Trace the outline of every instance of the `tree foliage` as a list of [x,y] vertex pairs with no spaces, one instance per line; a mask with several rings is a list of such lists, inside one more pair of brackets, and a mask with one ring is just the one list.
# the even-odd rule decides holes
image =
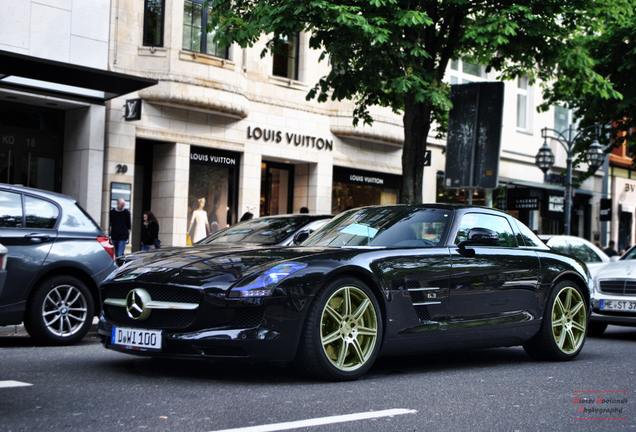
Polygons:
[[591,68],[597,76],[601,77],[611,84],[614,90],[620,92],[621,97],[610,97],[605,88],[595,92],[589,90],[595,83],[577,75],[568,69],[559,77],[552,88],[546,94],[548,103],[563,102],[574,111],[575,115],[580,121],[581,128],[597,124],[605,126],[608,134],[600,139],[603,144],[610,144],[614,146],[627,145],[632,155],[636,154],[636,13],[636,0],[630,0],[627,7],[621,9],[604,20],[604,26],[597,34],[581,35],[577,42],[588,52],[592,60]]
[[319,80],[306,96],[320,101],[349,99],[355,102],[354,122],[372,123],[369,107],[377,105],[386,107],[403,116],[404,130],[402,203],[421,203],[424,155],[430,130],[434,124],[439,134],[445,132],[450,107],[449,86],[443,81],[449,61],[461,58],[499,72],[500,79],[512,79],[523,75],[545,83],[552,83],[566,70],[572,79],[557,81],[563,87],[556,92],[545,87],[551,104],[562,99],[569,89],[603,101],[620,96],[605,79],[605,75],[595,69],[587,39],[601,32],[603,22],[616,20],[630,0],[529,0],[525,1],[413,0],[215,0],[207,31],[216,30],[216,39],[224,44],[237,43],[243,48],[251,46],[265,34],[270,36],[262,56],[274,48],[277,36],[290,36],[296,32],[308,33],[310,47],[321,51],[321,59],[329,59],[331,66],[330,73]]

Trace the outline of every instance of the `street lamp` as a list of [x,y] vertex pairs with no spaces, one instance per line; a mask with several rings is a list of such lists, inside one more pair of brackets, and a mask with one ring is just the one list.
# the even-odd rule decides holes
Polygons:
[[565,216],[564,227],[565,235],[570,235],[572,196],[572,167],[575,144],[582,135],[589,130],[594,129],[594,140],[586,152],[586,161],[589,165],[593,173],[602,165],[605,155],[602,147],[599,143],[597,138],[600,132],[600,125],[596,124],[582,129],[576,134],[571,124],[568,129],[562,132],[554,129],[547,128],[543,128],[540,136],[544,139],[544,143],[535,157],[535,163],[545,174],[550,170],[554,163],[555,158],[553,153],[547,142],[548,138],[559,142],[566,151],[567,155],[566,168],[567,166],[566,179],[566,187],[564,201],[564,208]]

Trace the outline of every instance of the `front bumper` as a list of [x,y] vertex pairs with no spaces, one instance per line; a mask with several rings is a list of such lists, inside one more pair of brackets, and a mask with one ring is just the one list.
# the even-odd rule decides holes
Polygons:
[[631,311],[601,310],[601,301],[636,301],[636,297],[632,296],[628,296],[610,295],[596,291],[592,300],[592,310],[591,321],[615,325],[636,326],[636,310]]
[[[214,316],[229,316],[229,307],[212,307],[204,305],[196,313],[197,317],[184,329],[164,328],[149,320],[134,323],[120,319],[116,321],[101,315],[98,325],[98,331],[106,348],[129,354],[162,358],[220,360],[287,363],[293,360],[296,354],[304,317],[304,309],[297,306],[308,302],[282,298],[277,299],[268,299],[267,303],[258,319],[234,319],[230,322],[217,318],[208,318]],[[162,345],[160,351],[151,351],[133,347],[114,344],[112,338],[113,327],[161,330]],[[239,312],[245,310],[252,314],[253,307],[238,308]],[[205,325],[213,322],[220,325]]]

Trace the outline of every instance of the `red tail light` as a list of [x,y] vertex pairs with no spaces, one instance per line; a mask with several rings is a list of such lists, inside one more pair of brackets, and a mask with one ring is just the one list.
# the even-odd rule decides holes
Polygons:
[[111,240],[108,236],[99,236],[97,239],[98,241],[114,261],[115,261],[115,251],[114,246]]

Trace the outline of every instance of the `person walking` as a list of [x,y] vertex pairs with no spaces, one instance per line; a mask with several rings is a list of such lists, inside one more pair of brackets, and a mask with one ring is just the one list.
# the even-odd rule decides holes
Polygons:
[[610,258],[617,255],[618,254],[615,248],[615,244],[614,240],[610,240],[607,248],[606,248],[602,251]]
[[109,227],[110,236],[115,248],[115,253],[117,257],[124,255],[126,244],[128,243],[131,227],[131,218],[130,211],[125,208],[125,200],[122,198],[118,198],[116,207],[110,210]]
[[157,219],[151,211],[145,211],[143,214],[143,223],[141,229],[141,250],[144,251],[148,250],[157,249],[161,247],[161,245],[158,234],[159,234],[159,225]]

